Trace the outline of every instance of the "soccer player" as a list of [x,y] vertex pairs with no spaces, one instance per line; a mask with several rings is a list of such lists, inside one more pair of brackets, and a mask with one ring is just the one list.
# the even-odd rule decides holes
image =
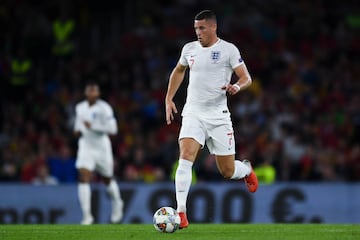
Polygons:
[[81,224],[87,225],[92,224],[94,220],[91,211],[91,195],[90,182],[92,178],[92,172],[95,171],[99,173],[107,187],[107,191],[112,201],[112,206],[111,223],[117,223],[121,221],[123,214],[123,202],[120,195],[119,188],[113,177],[113,154],[109,135],[115,135],[117,132],[117,123],[111,106],[106,102],[100,99],[100,90],[98,84],[90,82],[86,85],[85,90],[86,100],[82,101],[76,105],[76,111],[74,131],[75,135],[79,137],[78,144],[78,148],[76,164],[79,173],[78,196],[82,211],[83,217]]
[[[171,124],[177,109],[173,101],[174,97],[184,78],[186,69],[189,68],[189,82],[186,102],[182,114],[182,124],[179,136],[180,159],[175,178],[177,209],[181,218],[180,228],[185,228],[189,225],[186,214],[186,202],[192,178],[192,167],[200,149],[206,144],[211,154],[215,155],[217,165],[220,172],[226,179],[244,179],[249,192],[256,192],[258,185],[257,178],[248,160],[235,160],[235,144],[232,124],[227,104],[227,94],[234,95],[248,87],[252,81],[246,66],[237,48],[232,44],[217,37],[217,23],[216,16],[211,10],[204,10],[195,16],[194,24],[197,40],[184,45],[178,63],[171,73],[169,80],[167,94],[165,99],[167,124]],[[230,84],[231,76],[234,71],[239,80],[234,84]]]

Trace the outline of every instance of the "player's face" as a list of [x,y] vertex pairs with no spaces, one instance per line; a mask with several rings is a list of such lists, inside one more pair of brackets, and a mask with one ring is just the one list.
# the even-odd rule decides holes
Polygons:
[[85,94],[86,98],[90,101],[95,101],[98,97],[99,99],[100,93],[100,91],[98,86],[96,85],[89,85],[87,86],[86,86],[85,90]]
[[216,29],[217,27],[215,22],[210,20],[204,20],[195,20],[194,25],[195,30],[198,40],[203,47],[208,47],[209,45],[213,44],[213,41],[216,41]]

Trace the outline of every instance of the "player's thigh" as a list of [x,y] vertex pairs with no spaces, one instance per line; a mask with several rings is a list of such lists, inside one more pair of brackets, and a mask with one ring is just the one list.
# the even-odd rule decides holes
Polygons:
[[210,153],[219,156],[229,156],[235,154],[235,145],[234,134],[231,119],[225,119],[223,120],[217,120],[212,122],[208,122],[206,126],[207,130],[208,139],[206,141]]
[[204,146],[206,137],[206,131],[202,122],[198,118],[190,116],[184,116],[182,120],[182,124],[179,136],[180,158],[182,158],[191,161],[195,161],[198,151]]
[[103,150],[99,150],[97,154],[96,163],[96,170],[100,175],[106,179],[109,179],[113,177],[114,167],[113,157],[112,150],[110,149],[105,149]]
[[221,156],[217,155],[215,157],[216,162],[219,172],[226,178],[231,178],[234,173],[234,167],[235,167],[234,163],[235,159],[235,155],[234,154],[232,155]]
[[88,149],[79,148],[78,150],[76,163],[75,165],[79,172],[79,176],[80,180],[88,180],[89,176],[91,173],[95,168],[95,157],[93,153]]

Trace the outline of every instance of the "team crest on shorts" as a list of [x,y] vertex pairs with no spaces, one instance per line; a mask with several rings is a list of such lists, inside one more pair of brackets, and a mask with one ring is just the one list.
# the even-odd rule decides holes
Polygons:
[[211,58],[213,62],[213,63],[217,63],[219,61],[221,54],[221,52],[219,51],[212,51],[211,54]]

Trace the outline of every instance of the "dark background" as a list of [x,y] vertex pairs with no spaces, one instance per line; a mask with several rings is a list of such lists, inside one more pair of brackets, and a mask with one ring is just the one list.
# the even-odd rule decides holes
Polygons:
[[[360,181],[360,83],[359,79],[360,21],[359,5],[357,1],[287,1],[283,0],[211,1],[178,0],[174,1],[119,1],[112,3],[105,1],[66,0],[62,1],[26,1],[0,0],[0,87],[1,91],[0,120],[0,181],[31,183],[45,171],[62,183],[76,182],[74,163],[76,152],[76,140],[72,135],[72,123],[74,116],[74,105],[83,98],[83,89],[86,81],[94,80],[100,83],[104,98],[114,107],[119,125],[119,134],[113,138],[113,148],[116,160],[116,175],[119,180],[149,182],[170,180],[173,166],[178,156],[177,137],[180,119],[170,126],[164,125],[164,97],[170,72],[177,62],[183,44],[194,39],[193,20],[195,14],[204,9],[212,9],[217,13],[219,37],[234,43],[239,48],[253,79],[252,87],[229,100],[237,144],[237,158],[249,158],[255,166],[272,166],[276,169],[276,181]],[[218,181],[223,180],[216,169],[214,158],[203,151],[195,166],[198,181]],[[54,22],[61,20],[73,22],[74,28],[65,39],[73,48],[62,55],[54,52],[57,41],[54,31]],[[31,66],[20,74],[13,69],[16,61],[29,61]],[[181,110],[187,91],[184,85],[175,98]],[[27,81],[23,84],[13,84],[12,80],[20,75]]]

